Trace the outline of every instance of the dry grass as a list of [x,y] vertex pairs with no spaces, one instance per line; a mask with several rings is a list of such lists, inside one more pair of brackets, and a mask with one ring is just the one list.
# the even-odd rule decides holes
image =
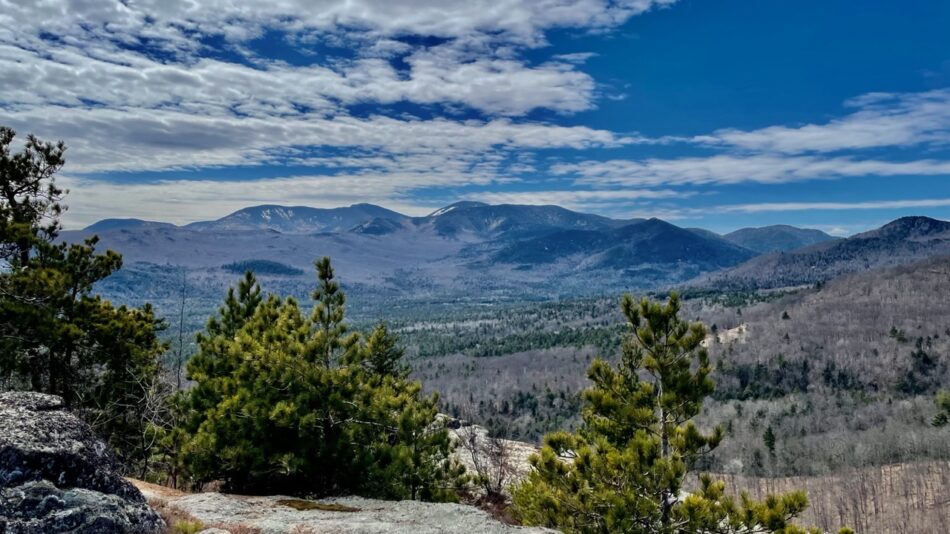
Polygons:
[[148,500],[149,505],[162,517],[167,526],[166,534],[193,534],[209,528],[217,528],[228,531],[232,534],[262,534],[260,529],[237,523],[224,523],[206,524],[187,513],[169,504],[165,499],[185,495],[184,492],[132,479],[128,479],[141,490],[148,490],[154,497]]
[[166,522],[168,534],[192,534],[199,532],[205,528],[204,524],[189,514],[170,506],[160,497],[155,499],[149,499],[148,503],[162,518]]
[[521,524],[514,516],[511,503],[504,496],[500,495],[488,496],[483,494],[471,504],[488,513],[495,520],[508,525],[512,525],[516,526]]
[[131,483],[144,494],[157,497],[158,498],[172,498],[186,495],[185,492],[162,485],[151,483],[136,479],[128,478],[127,480]]

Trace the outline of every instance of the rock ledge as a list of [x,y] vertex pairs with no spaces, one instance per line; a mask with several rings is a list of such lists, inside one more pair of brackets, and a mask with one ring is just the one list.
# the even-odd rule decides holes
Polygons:
[[107,447],[84,422],[66,410],[62,399],[55,396],[25,392],[0,393],[0,532],[31,534],[52,532],[91,533],[159,533],[165,529],[164,522],[147,504],[141,493],[119,474],[118,463]]
[[207,525],[216,525],[223,531],[230,531],[231,526],[264,534],[291,534],[303,532],[310,534],[338,533],[357,534],[432,534],[453,533],[476,534],[537,534],[555,532],[547,529],[511,526],[495,520],[482,510],[471,506],[446,503],[426,503],[415,501],[385,501],[352,497],[331,498],[315,501],[321,509],[300,509],[280,503],[292,499],[280,496],[242,496],[217,493],[177,494],[153,491],[153,486],[136,482],[151,501],[166,508],[174,509]]

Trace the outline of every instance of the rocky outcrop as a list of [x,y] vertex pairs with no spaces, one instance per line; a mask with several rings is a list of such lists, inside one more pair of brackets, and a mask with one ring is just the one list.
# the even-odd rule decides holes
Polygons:
[[150,485],[142,484],[143,491],[154,504],[218,529],[213,532],[256,532],[262,534],[328,533],[367,534],[433,534],[454,533],[477,534],[537,534],[555,532],[547,529],[511,526],[495,520],[485,512],[472,506],[446,503],[426,503],[415,501],[385,501],[351,497],[346,497],[309,501],[277,496],[250,497],[215,493],[206,493],[173,495],[160,491],[153,494]]
[[65,409],[62,398],[37,393],[9,392],[0,394],[0,532],[29,534],[63,532],[78,534],[93,533],[156,533],[164,531],[164,522],[147,504],[141,493],[119,474],[119,466],[107,447],[86,424]]
[[[459,419],[449,419],[447,425],[453,440],[457,445],[453,455],[465,467],[468,472],[500,482],[502,493],[508,494],[511,486],[520,483],[531,471],[530,457],[539,451],[539,447],[523,442],[492,437],[486,428]],[[473,491],[480,494],[480,488],[476,487]]]

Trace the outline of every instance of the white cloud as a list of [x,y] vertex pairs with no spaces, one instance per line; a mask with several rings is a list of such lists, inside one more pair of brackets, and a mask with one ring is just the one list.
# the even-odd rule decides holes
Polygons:
[[[890,210],[950,207],[950,198],[933,198],[931,199],[898,199],[851,202],[774,202],[714,205],[699,207],[648,207],[631,210],[624,214],[629,217],[656,217],[669,220],[701,218],[706,215],[739,213],[750,214],[812,211],[871,210]],[[859,227],[852,225],[808,225],[808,227],[820,229],[832,235],[850,235]],[[859,229],[865,229],[864,224]]]
[[723,155],[669,159],[589,161],[552,166],[552,172],[559,175],[574,175],[578,184],[602,186],[617,185],[631,187],[738,184],[743,182],[774,183],[873,175],[877,176],[950,175],[950,161],[924,160],[901,162],[856,159],[847,157],[826,158],[810,156],[790,156],[764,154],[748,156]]
[[92,37],[115,40],[138,41],[144,36],[163,42],[173,48],[190,48],[194,35],[221,35],[233,41],[243,41],[258,35],[267,27],[277,27],[289,32],[304,33],[325,33],[348,32],[374,38],[419,35],[459,39],[488,34],[495,39],[533,46],[543,43],[545,30],[556,28],[604,29],[614,27],[652,8],[673,4],[675,0],[338,0],[271,0],[266,2],[233,0],[139,0],[135,2],[55,0],[0,0],[0,27],[18,26],[36,32],[42,31],[59,34],[85,33]]
[[212,180],[172,179],[146,183],[119,183],[64,176],[59,183],[70,190],[67,203],[69,207],[63,219],[68,229],[81,228],[101,219],[131,217],[181,224],[201,220],[215,219],[250,205],[262,204],[303,205],[315,207],[335,207],[362,202],[382,204],[391,209],[412,215],[421,215],[431,211],[433,207],[408,200],[402,193],[420,185],[453,185],[452,177],[446,177],[440,182],[431,176],[393,173],[376,175],[300,176],[246,180]]
[[890,200],[855,202],[791,202],[769,203],[757,203],[717,206],[712,208],[713,210],[726,213],[730,212],[753,213],[772,212],[829,210],[869,210],[950,207],[950,198],[936,199]]
[[[101,216],[104,206],[119,213],[127,208],[182,219],[198,209],[204,215],[256,199],[278,202],[314,196],[292,185],[304,183],[328,195],[314,202],[373,201],[401,202],[400,195],[415,188],[499,183],[533,171],[529,151],[558,148],[610,147],[644,140],[580,126],[567,127],[516,118],[540,107],[568,114],[593,107],[595,82],[575,67],[580,55],[531,64],[521,58],[525,48],[544,45],[544,32],[553,28],[609,28],[651,8],[671,4],[674,0],[545,0],[537,2],[479,0],[447,3],[440,0],[318,2],[291,0],[269,2],[154,0],[130,2],[46,0],[41,2],[0,0],[0,104],[5,125],[49,139],[67,140],[67,173],[85,173],[183,170],[181,179],[133,186],[73,178],[72,221]],[[343,176],[261,180],[254,182],[193,180],[203,169],[266,164],[312,166],[316,176],[330,170]],[[312,65],[295,65],[251,53],[250,40],[277,29],[288,45],[313,59]],[[447,112],[425,120],[389,111],[385,106],[401,102],[443,106]],[[201,193],[229,188],[250,196],[217,202]],[[450,112],[468,107],[482,112],[483,120],[458,120]],[[347,58],[325,56],[323,44],[346,47],[355,53]],[[352,106],[373,104],[376,115],[353,117]],[[190,203],[180,192],[192,192],[203,201]],[[398,69],[388,60],[398,55],[406,69]],[[412,40],[409,36],[437,36],[443,40]],[[221,36],[227,43],[210,45],[208,38]],[[359,184],[359,192],[338,184]],[[168,198],[185,207],[168,206]]]
[[[257,116],[301,113],[301,108],[322,113],[362,102],[385,104],[404,101],[420,104],[461,104],[492,115],[518,116],[542,107],[569,114],[593,108],[593,80],[574,66],[579,55],[533,66],[518,58],[520,49],[544,44],[544,31],[554,28],[609,28],[656,6],[669,5],[676,0],[541,0],[391,1],[381,0],[331,1],[278,0],[267,2],[224,0],[77,1],[65,0],[23,1],[0,0],[0,105],[47,104],[183,109],[193,113],[232,113]],[[307,43],[326,41],[356,50],[357,58],[341,59],[313,53],[314,65],[296,66],[251,54],[244,43],[262,35],[267,28],[282,31],[289,43],[307,53]],[[207,58],[212,49],[206,37],[223,36],[231,43],[224,50],[241,52],[252,65]],[[447,39],[432,46],[412,45],[396,39],[408,36],[437,36]],[[385,58],[404,53],[408,71],[398,72]]]
[[467,195],[466,198],[494,204],[558,205],[570,209],[603,213],[612,213],[628,210],[631,205],[661,199],[678,199],[691,197],[693,193],[666,189],[606,190],[574,190],[509,191],[485,192]]
[[396,160],[412,155],[440,156],[430,162],[434,170],[453,163],[454,159],[477,161],[502,156],[505,150],[564,148],[580,149],[638,142],[635,138],[619,137],[610,132],[583,127],[567,127],[531,122],[514,122],[507,119],[460,121],[446,119],[412,120],[375,116],[363,119],[348,116],[328,117],[211,117],[170,110],[157,110],[143,114],[137,110],[64,108],[50,106],[41,108],[32,107],[8,113],[3,122],[25,132],[33,132],[43,138],[68,140],[67,172],[131,171],[250,165],[291,161],[319,165],[320,159],[308,159],[307,149],[318,147],[375,150]]
[[359,103],[388,104],[404,101],[420,104],[460,104],[494,115],[518,116],[540,107],[568,113],[586,110],[593,106],[593,79],[563,61],[530,67],[518,60],[483,57],[472,59],[453,50],[422,50],[406,57],[409,73],[399,73],[386,59],[364,58],[327,65],[292,66],[270,60],[256,67],[206,58],[186,63],[161,62],[130,51],[115,50],[91,56],[89,48],[65,46],[44,47],[31,50],[0,42],[0,90],[4,105],[56,105],[111,108],[176,109],[204,115],[264,117],[338,113]]
[[559,54],[554,56],[553,59],[570,63],[581,64],[598,55],[597,53],[589,52],[578,52],[576,53]]
[[849,101],[846,105],[858,111],[824,124],[809,124],[796,127],[775,126],[749,131],[730,129],[719,130],[710,135],[695,137],[694,141],[714,145],[725,145],[747,150],[793,154],[891,147],[901,147],[925,144],[950,144],[950,88],[926,92],[894,94],[874,93],[863,95]]

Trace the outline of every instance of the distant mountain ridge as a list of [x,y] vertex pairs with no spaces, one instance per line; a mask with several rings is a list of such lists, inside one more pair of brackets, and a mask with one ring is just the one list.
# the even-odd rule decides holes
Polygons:
[[242,231],[267,229],[292,234],[306,234],[320,232],[341,232],[349,230],[369,220],[377,218],[396,220],[407,220],[407,216],[373,204],[355,204],[347,207],[331,208],[315,208],[300,206],[263,205],[244,208],[217,220],[197,222],[186,225],[186,228],[199,231]]
[[858,234],[852,237],[858,239],[881,239],[896,240],[919,241],[946,240],[950,239],[950,222],[935,219],[928,217],[914,216],[899,218],[877,229]]
[[707,235],[684,229],[655,218],[631,222],[626,225],[595,230],[562,230],[511,245],[501,250],[496,256],[497,260],[512,263],[540,264],[555,262],[566,256],[579,255],[596,258],[591,265],[596,268],[622,268],[639,263],[665,264],[690,260],[706,269],[730,266],[752,257],[754,253],[713,235]]
[[550,231],[566,229],[587,230],[604,230],[623,224],[623,222],[597,215],[587,214],[572,211],[559,206],[518,205],[510,204],[491,205],[475,202],[460,202],[438,210],[426,217],[414,218],[413,222],[416,226],[433,228],[437,234],[446,237],[514,238],[539,235]]
[[182,227],[136,221],[104,221],[81,231],[64,232],[62,239],[75,241],[98,233],[102,246],[123,253],[126,267],[109,281],[114,290],[137,295],[149,295],[169,291],[168,266],[177,266],[191,273],[190,278],[205,280],[204,288],[225,287],[232,282],[234,265],[270,266],[258,274],[294,291],[305,284],[301,276],[309,276],[314,259],[328,254],[349,283],[379,291],[425,291],[433,295],[459,294],[564,293],[614,291],[631,287],[650,288],[686,280],[708,271],[734,265],[755,254],[710,233],[696,233],[659,220],[617,220],[549,205],[493,205],[468,201],[456,203],[420,217],[410,217],[375,205],[359,204],[343,208],[327,209],[265,205],[248,207],[214,221],[197,222]]
[[764,227],[748,228],[743,228],[721,236],[726,240],[744,248],[761,253],[792,250],[836,239],[836,238],[820,230],[799,228],[787,225],[773,225]]
[[[617,220],[552,206],[502,204],[496,205],[465,201],[446,206],[425,216],[411,217],[370,203],[330,209],[265,205],[248,207],[214,221],[198,222],[183,226],[133,219],[105,219],[81,231],[63,231],[62,240],[75,241],[99,234],[102,246],[124,254],[126,268],[116,275],[114,284],[134,293],[150,294],[168,289],[155,280],[167,278],[168,266],[178,266],[213,285],[228,286],[234,274],[221,266],[280,264],[280,269],[266,269],[262,276],[279,276],[279,282],[296,289],[309,274],[314,259],[328,254],[350,283],[377,290],[425,292],[431,295],[486,293],[569,294],[613,292],[632,288],[651,289],[685,284],[741,288],[774,287],[812,283],[846,272],[902,263],[950,250],[950,223],[920,217],[899,219],[877,230],[844,239],[834,239],[824,233],[783,226],[746,229],[722,236],[707,230],[680,227],[658,219]],[[786,249],[810,240],[822,240],[802,248]]]
[[950,254],[950,222],[919,216],[900,218],[874,230],[855,235],[849,238],[824,242],[796,250],[770,253],[755,257],[744,263],[720,272],[708,274],[692,283],[699,286],[756,289],[794,286],[825,281],[840,275],[902,264],[939,255]]
[[152,228],[172,228],[176,226],[170,223],[160,222],[131,218],[111,218],[101,220],[83,229],[83,231],[94,232],[101,232],[119,229],[124,229],[143,228],[147,227]]

